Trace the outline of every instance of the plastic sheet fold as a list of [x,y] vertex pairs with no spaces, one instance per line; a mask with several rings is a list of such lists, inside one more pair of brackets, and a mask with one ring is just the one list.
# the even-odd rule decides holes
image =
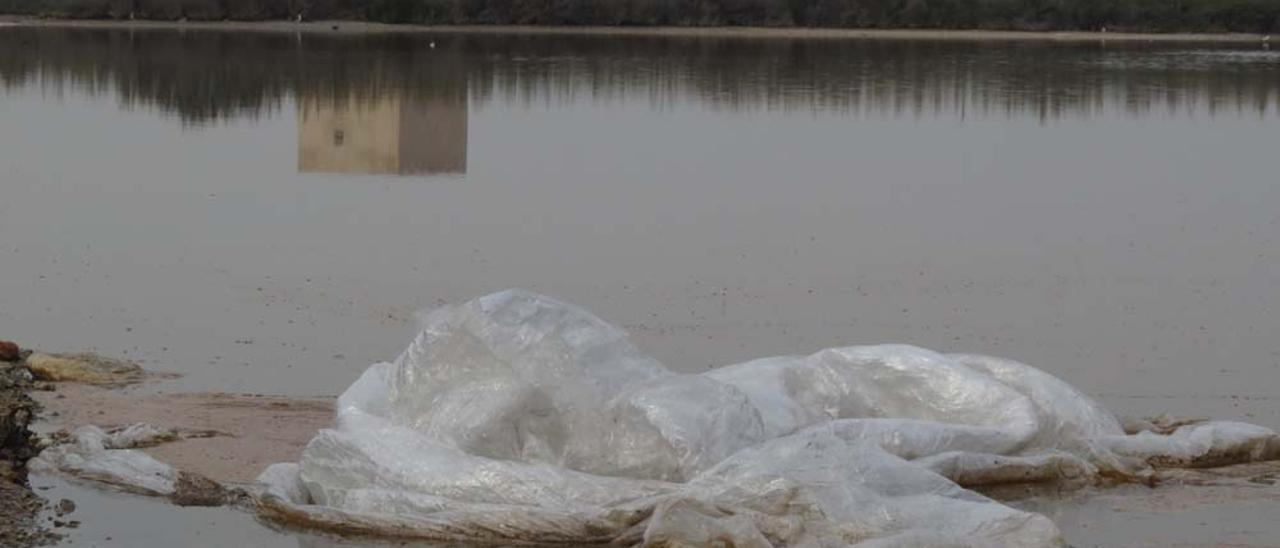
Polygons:
[[764,358],[695,375],[676,374],[638,350],[622,331],[574,305],[512,289],[425,314],[421,332],[395,362],[374,364],[338,399],[334,425],[316,434],[297,462],[272,465],[262,475],[259,507],[268,517],[337,531],[503,544],[594,543],[676,546],[1061,546],[1060,532],[1047,517],[1010,508],[966,488],[993,483],[1089,480],[1100,475],[1140,477],[1156,466],[1199,466],[1280,457],[1280,443],[1270,429],[1240,423],[1214,422],[1186,425],[1167,435],[1147,431],[1128,436],[1112,413],[1062,380],[1019,362],[984,356],[940,353],[901,344],[824,349],[811,355]]
[[1148,431],[1128,436],[1112,413],[1065,382],[1030,366],[996,357],[942,353],[900,344],[825,349],[809,356],[771,357],[719,368],[700,375],[675,374],[636,349],[621,330],[575,306],[529,292],[509,290],[424,315],[422,331],[395,362],[375,364],[339,398],[335,425],[313,438],[298,463],[275,465],[263,474],[265,509],[285,520],[446,540],[486,540],[508,543],[608,542],[620,545],[701,546],[730,543],[736,546],[1054,546],[1063,543],[1056,527],[1046,517],[1009,508],[966,488],[994,483],[1089,480],[1100,475],[1140,477],[1156,466],[1191,466],[1280,457],[1275,432],[1259,426],[1222,422],[1187,425],[1166,436]]

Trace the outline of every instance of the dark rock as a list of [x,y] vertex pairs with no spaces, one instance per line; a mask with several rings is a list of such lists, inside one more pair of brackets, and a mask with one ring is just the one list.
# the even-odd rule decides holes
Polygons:
[[0,361],[7,362],[17,362],[23,357],[20,349],[15,343],[8,341],[0,340]]

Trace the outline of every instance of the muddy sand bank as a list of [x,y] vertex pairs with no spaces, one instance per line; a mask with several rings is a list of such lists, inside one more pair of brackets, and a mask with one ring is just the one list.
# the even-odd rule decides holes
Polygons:
[[56,391],[35,394],[45,410],[37,429],[43,432],[73,429],[86,423],[108,428],[144,423],[181,432],[201,432],[209,435],[186,438],[144,449],[152,456],[180,470],[192,472],[223,483],[244,484],[252,482],[265,466],[277,462],[296,461],[301,450],[317,431],[332,422],[333,397],[289,398],[277,396],[212,393],[140,394],[133,390],[69,383],[58,385]]

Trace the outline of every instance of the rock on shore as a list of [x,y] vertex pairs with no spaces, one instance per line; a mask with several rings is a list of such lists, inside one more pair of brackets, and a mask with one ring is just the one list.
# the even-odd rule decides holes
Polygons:
[[13,342],[0,340],[0,362],[18,362],[21,358],[21,352],[19,347]]

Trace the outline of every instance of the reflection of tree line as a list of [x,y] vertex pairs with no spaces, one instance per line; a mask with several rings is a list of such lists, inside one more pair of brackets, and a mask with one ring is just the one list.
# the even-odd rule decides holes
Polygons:
[[259,116],[278,108],[287,95],[338,101],[395,94],[410,100],[472,100],[482,104],[495,97],[519,101],[645,99],[660,107],[691,99],[730,109],[815,109],[898,114],[959,113],[1035,114],[1043,119],[1094,114],[1113,108],[1136,114],[1158,109],[1227,109],[1267,113],[1280,96],[1280,57],[1265,51],[1188,56],[1140,46],[904,41],[484,35],[345,35],[12,28],[0,33],[0,83],[11,88],[37,79],[42,85],[72,86],[93,92],[112,91],[127,105],[153,105],[192,124],[242,116]]

